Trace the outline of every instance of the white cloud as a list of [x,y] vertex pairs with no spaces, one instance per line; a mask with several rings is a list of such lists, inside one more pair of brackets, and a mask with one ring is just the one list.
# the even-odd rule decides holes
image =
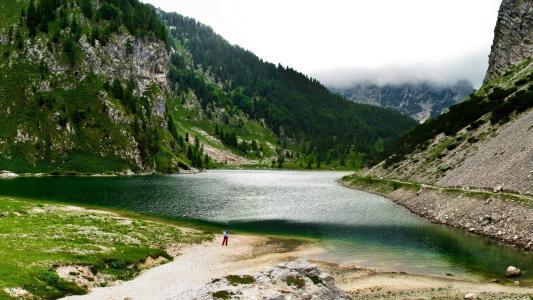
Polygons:
[[346,69],[337,69],[318,72],[311,75],[319,80],[327,86],[342,87],[348,87],[354,83],[364,82],[368,81],[379,85],[424,82],[430,82],[443,85],[453,84],[460,80],[468,80],[476,87],[480,86],[488,65],[485,52],[466,55],[435,63],[403,65],[391,65],[374,68]]
[[[410,74],[408,69],[418,70],[421,65],[427,71],[452,72],[444,77],[467,78],[478,85],[481,81],[491,44],[500,0],[307,0],[271,0],[267,1],[245,0],[143,0],[167,11],[174,11],[194,18],[210,26],[229,41],[252,51],[265,60],[289,66],[308,74],[320,74],[334,70],[385,70],[392,66],[407,71],[401,75],[414,78],[417,74]],[[453,63],[462,63],[460,67],[449,67]]]

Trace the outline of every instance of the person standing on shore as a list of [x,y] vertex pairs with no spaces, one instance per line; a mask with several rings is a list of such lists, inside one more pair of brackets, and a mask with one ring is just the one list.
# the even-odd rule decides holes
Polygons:
[[222,246],[227,246],[228,244],[229,234],[227,230],[224,230],[223,233],[224,235],[222,243]]

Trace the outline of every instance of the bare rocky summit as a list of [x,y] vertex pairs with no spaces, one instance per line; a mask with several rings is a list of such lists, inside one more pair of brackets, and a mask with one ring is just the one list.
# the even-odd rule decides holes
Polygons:
[[485,79],[486,82],[504,73],[506,69],[513,65],[515,65],[527,58],[533,56],[533,2],[529,0],[503,0],[499,11],[497,23],[494,32],[494,39],[489,58],[489,65]]

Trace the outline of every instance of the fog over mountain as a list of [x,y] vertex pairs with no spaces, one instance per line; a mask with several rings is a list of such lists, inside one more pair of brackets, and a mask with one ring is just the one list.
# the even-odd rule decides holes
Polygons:
[[480,86],[488,65],[486,56],[478,54],[471,54],[460,58],[433,64],[392,65],[388,67],[369,69],[340,69],[314,74],[314,76],[327,86],[332,91],[353,102],[369,104],[392,108],[412,117],[422,123],[430,117],[435,117],[444,112],[451,106],[459,102],[472,92],[473,88]]
[[468,79],[475,87],[479,86],[487,69],[487,63],[494,32],[500,0],[457,0],[435,1],[420,0],[398,1],[383,0],[361,1],[339,0],[282,0],[260,1],[238,0],[142,0],[167,11],[174,11],[186,16],[192,17],[211,27],[231,43],[251,51],[265,61],[290,67],[303,73],[316,78],[328,85],[348,85],[353,82],[370,81],[378,84],[414,82],[420,80],[452,84],[462,79]]
[[488,58],[484,54],[475,53],[477,54],[466,55],[459,58],[447,60],[437,63],[393,65],[377,68],[356,68],[334,69],[315,73],[311,75],[319,80],[328,87],[332,87],[337,89],[348,88],[361,83],[370,83],[379,86],[424,83],[429,83],[439,86],[449,86],[464,80],[469,81],[476,88],[480,86],[488,66]]

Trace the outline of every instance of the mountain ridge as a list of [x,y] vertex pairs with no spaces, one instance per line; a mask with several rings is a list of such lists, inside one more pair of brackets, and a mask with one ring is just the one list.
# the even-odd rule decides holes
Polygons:
[[444,84],[428,82],[418,82],[399,84],[375,84],[369,81],[356,83],[346,87],[338,87],[330,86],[329,89],[353,102],[376,105],[394,109],[412,117],[421,123],[431,117],[435,117],[446,111],[449,107],[461,101],[474,90],[471,83],[465,80],[459,80],[452,84]]

